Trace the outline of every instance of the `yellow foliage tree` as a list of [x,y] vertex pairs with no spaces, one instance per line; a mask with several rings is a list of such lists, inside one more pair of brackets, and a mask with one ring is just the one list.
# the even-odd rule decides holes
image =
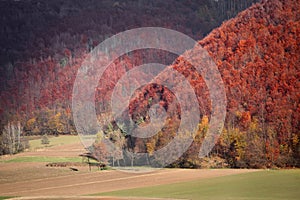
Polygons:
[[60,120],[61,114],[59,111],[58,113],[50,118],[49,123],[49,128],[53,131],[58,134],[63,132],[64,128],[63,124],[61,122],[61,118]]

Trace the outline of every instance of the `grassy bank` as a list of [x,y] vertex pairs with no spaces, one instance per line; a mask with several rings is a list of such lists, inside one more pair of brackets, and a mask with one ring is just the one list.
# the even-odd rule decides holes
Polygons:
[[48,136],[49,142],[49,144],[45,145],[41,143],[41,137],[37,139],[33,139],[33,140],[29,138],[30,151],[31,150],[33,150],[42,149],[46,147],[51,147],[65,145],[77,143],[80,143],[80,139],[78,135],[61,135],[57,137],[53,136]]
[[7,163],[12,163],[29,162],[82,162],[82,158],[78,157],[55,157],[37,156],[27,156],[25,157],[17,157],[10,159],[2,161],[0,162]]
[[298,200],[300,195],[300,170],[269,170],[257,172],[214,178],[181,183],[172,184],[150,187],[141,188],[126,190],[97,194],[95,195],[106,196],[123,196],[146,197],[167,198],[186,199],[209,200],[222,200],[226,199],[235,200],[291,200]]

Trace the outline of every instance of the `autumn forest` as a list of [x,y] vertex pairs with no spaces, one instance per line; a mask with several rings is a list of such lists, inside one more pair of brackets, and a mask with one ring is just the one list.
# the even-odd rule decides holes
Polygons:
[[[197,97],[198,105],[190,105],[191,109],[196,106],[200,109],[200,119],[192,143],[184,154],[167,167],[196,168],[287,168],[300,166],[300,5],[298,0],[213,0],[163,1],[133,0],[117,1],[108,0],[100,1],[93,0],[85,1],[76,0],[65,1],[61,0],[49,1],[32,0],[28,1],[7,1],[0,1],[0,98],[0,155],[17,153],[28,148],[27,136],[38,135],[76,135],[77,131],[73,120],[72,101],[73,86],[77,72],[84,60],[99,43],[117,33],[130,29],[141,27],[164,27],[182,32],[197,41],[209,54],[218,68],[224,84],[227,102],[225,123],[216,144],[208,156],[201,158],[197,155],[209,127],[212,111],[209,91],[203,77],[197,73],[192,65],[181,57],[162,51],[150,49],[143,51],[134,51],[120,57],[105,71],[102,79],[98,80],[98,85],[95,89],[95,103],[98,120],[104,123],[102,135],[121,148],[126,148],[130,151],[147,153],[151,157],[153,152],[165,146],[174,138],[181,119],[181,108],[175,96],[168,88],[161,85],[151,84],[142,88],[132,97],[127,111],[134,123],[121,126],[109,117],[110,108],[108,102],[119,79],[127,72],[144,63],[150,63],[160,59],[164,64],[182,74],[189,82],[193,88]],[[130,135],[130,129],[149,124],[149,109],[153,104],[158,104],[169,113],[164,127],[155,135],[149,138],[138,138]],[[114,165],[122,164],[122,155],[107,156],[107,150],[99,136],[90,149],[103,162],[109,162]],[[192,59],[197,60],[197,54],[191,54]],[[148,76],[142,73],[137,76]],[[162,73],[162,77],[169,76]]]

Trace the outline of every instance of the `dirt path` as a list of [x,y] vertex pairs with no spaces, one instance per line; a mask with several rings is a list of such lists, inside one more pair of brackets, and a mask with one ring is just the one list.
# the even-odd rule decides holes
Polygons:
[[[89,172],[87,167],[83,167],[78,171],[72,171],[67,168],[52,168],[44,166],[47,163],[6,163],[0,162],[0,196],[23,196],[19,199],[94,199],[101,199],[114,200],[127,198],[103,197],[81,197],[79,196],[91,194],[126,189],[165,184],[209,178],[249,172],[256,170],[248,170],[226,169],[216,170],[202,169],[204,170],[167,169],[159,170],[147,173],[130,173],[113,170],[109,171],[99,171]],[[46,149],[42,151],[26,152],[8,157],[3,157],[0,159],[10,159],[14,157],[31,156],[50,156],[75,157],[79,154],[85,152],[83,147],[80,143],[76,143]]]
[[167,169],[166,169],[144,174],[129,173],[118,171],[111,171],[91,172],[61,176],[24,181],[0,184],[0,196],[54,196],[74,196],[119,190],[149,186],[172,183],[216,177],[249,172],[254,170],[242,170],[232,169],[210,170],[206,169],[202,170]]
[[[176,200],[176,199],[164,198],[150,198],[132,197],[128,198],[124,197],[111,197],[93,196],[50,196],[31,197],[33,196],[29,197],[17,197],[9,199],[11,200]],[[178,199],[179,200],[184,200],[182,199]]]

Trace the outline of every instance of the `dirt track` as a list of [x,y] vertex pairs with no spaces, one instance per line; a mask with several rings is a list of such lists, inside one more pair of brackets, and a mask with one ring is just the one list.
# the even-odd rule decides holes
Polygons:
[[200,179],[222,176],[233,174],[244,173],[249,172],[254,170],[238,170],[234,169],[210,170],[195,170],[173,169],[166,169],[148,173],[139,174],[135,173],[129,173],[118,171],[105,171],[81,173],[77,174],[74,171],[72,175],[67,175],[48,178],[35,179],[35,180],[22,181],[13,183],[0,183],[0,196],[53,196],[73,196],[90,194],[125,189],[133,188],[156,185],[179,182]]
[[[0,196],[21,196],[28,199],[39,196],[39,199],[49,199],[50,195],[54,199],[75,199],[79,198],[78,196],[103,192],[134,188],[157,185],[172,183],[209,178],[249,172],[255,170],[243,170],[232,169],[210,170],[206,169],[200,170],[168,169],[159,170],[147,173],[130,173],[113,170],[107,171],[95,171],[89,172],[87,166],[82,168],[78,171],[72,171],[67,168],[53,168],[44,166],[47,163],[28,163],[0,163]],[[47,149],[45,151],[31,152],[27,152],[9,157],[34,156],[62,156],[69,157],[77,156],[85,151],[81,144],[73,144],[71,145],[65,145]],[[104,199],[112,200],[117,198],[111,198],[105,197]],[[82,199],[89,199],[93,197],[85,197]],[[46,198],[41,198],[42,195]]]

